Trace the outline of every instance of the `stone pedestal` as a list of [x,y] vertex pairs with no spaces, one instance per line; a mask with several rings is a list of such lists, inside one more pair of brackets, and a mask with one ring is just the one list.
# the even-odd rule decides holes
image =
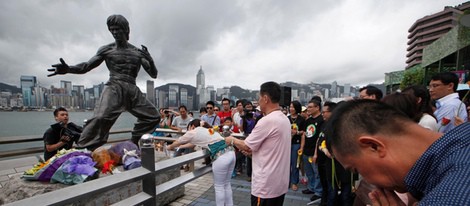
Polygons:
[[[70,187],[69,185],[59,184],[61,183],[54,184],[35,181],[28,181],[21,178],[21,174],[11,175],[9,180],[4,187],[0,189],[0,205],[35,196],[41,194],[57,190],[66,187]],[[83,205],[87,206],[100,205],[110,205],[134,195],[142,191],[142,181],[137,181],[119,188],[115,188],[104,193],[93,196],[91,196],[82,202],[78,202],[71,205]],[[162,194],[157,194],[156,205],[165,205],[184,195],[184,186],[180,186]],[[181,175],[179,167],[175,167],[161,174],[157,173],[156,178],[156,184],[158,185],[180,176]],[[169,159],[162,152],[156,152],[155,157],[156,162],[162,160]],[[105,175],[101,174],[100,178],[105,178],[110,175]],[[122,167],[118,168],[122,171]]]

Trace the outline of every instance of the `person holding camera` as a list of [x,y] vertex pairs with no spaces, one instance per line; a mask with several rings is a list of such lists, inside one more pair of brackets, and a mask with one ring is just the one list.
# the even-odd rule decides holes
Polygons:
[[56,123],[52,125],[46,131],[43,136],[45,150],[44,148],[44,158],[46,161],[55,155],[59,150],[64,149],[71,149],[73,145],[73,142],[77,141],[82,131],[82,127],[79,126],[73,123],[69,122],[69,117],[68,112],[65,108],[61,107],[55,109],[53,113]]

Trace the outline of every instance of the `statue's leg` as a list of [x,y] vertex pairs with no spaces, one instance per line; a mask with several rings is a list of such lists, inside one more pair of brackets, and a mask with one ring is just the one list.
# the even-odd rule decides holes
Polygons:
[[93,117],[89,120],[87,122],[86,126],[85,126],[80,138],[77,143],[77,146],[81,148],[87,148],[93,150],[102,145],[106,143],[109,135],[109,131],[119,116],[124,110],[122,102],[123,98],[122,92],[122,88],[118,85],[110,83],[107,83],[104,88],[99,101],[95,108]]
[[143,134],[150,133],[154,130],[160,121],[160,114],[152,103],[146,99],[140,90],[135,86],[132,91],[133,95],[132,100],[133,101],[130,108],[127,110],[136,117],[137,117],[137,121],[134,126],[132,133],[132,141],[138,145],[138,142]]

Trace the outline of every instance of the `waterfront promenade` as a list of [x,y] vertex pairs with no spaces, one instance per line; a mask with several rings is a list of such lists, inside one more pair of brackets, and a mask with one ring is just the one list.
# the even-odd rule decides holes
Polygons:
[[[209,173],[185,185],[185,195],[168,205],[172,206],[195,205],[202,206],[211,205],[215,206],[215,194],[213,185],[212,173]],[[0,187],[3,187],[11,176],[19,176],[26,170],[31,168],[37,162],[37,158],[33,155],[30,156],[7,160],[0,160]],[[232,187],[234,199],[234,204],[238,206],[243,206],[250,205],[250,193],[251,183],[246,180],[247,176],[243,174],[232,179]],[[305,195],[301,193],[301,190],[306,189],[304,185],[299,184],[299,190],[295,191],[289,190],[285,198],[284,205],[289,206],[298,206],[305,205],[311,201],[309,199],[311,195]],[[201,160],[195,162],[196,167],[201,166],[203,161]],[[311,204],[315,206],[319,204]]]

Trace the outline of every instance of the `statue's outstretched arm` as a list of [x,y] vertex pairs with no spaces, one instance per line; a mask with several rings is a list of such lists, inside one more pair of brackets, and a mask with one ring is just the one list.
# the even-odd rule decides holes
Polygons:
[[96,55],[91,58],[88,62],[84,62],[73,66],[69,66],[61,57],[60,59],[60,63],[58,64],[51,65],[53,68],[47,70],[54,73],[49,74],[48,77],[53,76],[58,74],[62,75],[67,73],[82,74],[83,74],[95,68],[101,64],[104,60],[103,53],[107,50],[106,46],[99,49]]
[[142,53],[143,57],[141,60],[142,62],[142,66],[149,75],[153,78],[157,78],[158,72],[158,71],[154,63],[153,59],[148,51],[147,47],[144,46],[144,45],[140,45],[143,47],[139,51]]

